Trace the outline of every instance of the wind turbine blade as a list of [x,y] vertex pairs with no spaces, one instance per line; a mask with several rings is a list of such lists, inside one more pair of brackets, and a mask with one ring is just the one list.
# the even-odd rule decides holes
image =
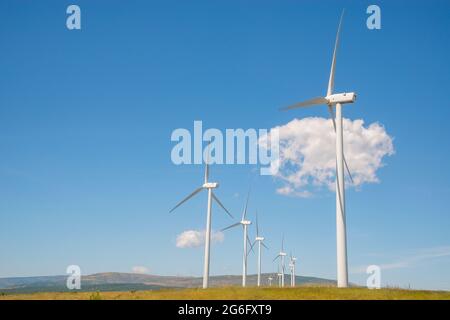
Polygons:
[[210,152],[211,140],[207,147],[206,152],[207,150],[207,157],[205,163],[205,170],[204,179],[204,183],[207,183],[209,178],[209,168],[210,156]]
[[315,98],[305,101],[286,107],[279,109],[282,111],[286,111],[299,108],[312,106],[317,105],[327,104],[328,102],[328,100],[323,97],[315,97]]
[[236,223],[231,225],[227,227],[220,230],[222,232],[226,230],[230,229],[237,226],[241,224],[242,223],[238,222]]
[[343,9],[340,19],[336,36],[335,44],[334,48],[332,61],[328,86],[327,91],[327,96],[331,95],[333,91],[334,87],[335,70],[336,62],[336,57],[339,44],[339,40],[340,32],[341,27],[344,14],[344,10]]
[[209,178],[209,165],[207,162],[205,166],[204,182],[205,183],[207,183]]
[[201,187],[197,189],[185,198],[180,202],[173,208],[169,211],[170,213],[174,211],[177,208],[194,196],[198,193],[204,188],[202,187]]
[[224,206],[212,191],[212,196],[213,198],[218,204],[230,217],[234,219],[234,217],[232,215]]
[[256,234],[257,238],[259,235],[259,231],[258,218],[258,214],[256,210]]
[[343,155],[343,159],[346,169],[346,170],[352,183],[353,185],[354,183],[353,178],[351,173],[348,167],[347,160],[346,162],[345,154]]
[[250,246],[250,251],[254,252],[252,243],[251,242],[248,235],[247,236],[247,241]]
[[261,245],[265,247],[266,249],[270,249],[262,242],[261,241]]
[[242,221],[245,220],[246,215],[247,213],[249,198],[251,190],[251,189],[250,187],[247,195],[247,197],[246,202],[243,213],[242,217]]
[[[333,127],[336,134],[336,125],[334,112],[331,106],[329,104],[328,106],[328,110],[330,115],[331,121],[332,119]],[[346,159],[345,154],[343,155],[343,159],[346,169],[346,170],[350,179],[353,185],[353,182],[354,184],[353,178],[348,166]]]
[[273,260],[272,262],[273,262],[280,257],[279,253]]
[[282,238],[281,251],[284,252],[284,235],[283,233]]
[[333,109],[331,105],[328,105],[328,109],[330,116],[331,119],[333,124],[334,131],[336,132],[336,128],[335,115]]

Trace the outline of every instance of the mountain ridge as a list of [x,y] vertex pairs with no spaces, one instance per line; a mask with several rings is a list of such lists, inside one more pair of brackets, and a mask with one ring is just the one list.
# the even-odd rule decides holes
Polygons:
[[[80,291],[122,291],[145,290],[155,290],[167,288],[192,288],[201,287],[202,283],[202,277],[188,276],[172,276],[130,273],[116,272],[104,272],[81,276],[81,287]],[[0,291],[6,293],[25,293],[49,291],[55,292],[64,291],[71,291],[66,288],[66,283],[68,275],[58,275],[54,276],[16,277],[0,278]],[[212,287],[223,286],[237,286],[241,285],[242,275],[216,275],[210,277],[210,284]],[[327,285],[334,285],[337,281],[323,278],[304,276],[296,276],[296,285],[312,284]],[[273,278],[272,285],[277,285],[277,279],[275,274],[271,273],[265,273],[261,275],[262,283],[267,286],[270,275]],[[249,286],[256,286],[257,276],[256,274],[247,275],[247,282]],[[285,274],[285,284],[290,285],[290,274]]]

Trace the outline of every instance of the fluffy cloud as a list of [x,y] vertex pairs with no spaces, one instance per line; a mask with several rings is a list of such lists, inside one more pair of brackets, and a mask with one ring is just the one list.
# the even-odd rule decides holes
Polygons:
[[[285,125],[274,128],[279,130],[280,146],[279,154],[280,158],[278,172],[274,175],[283,181],[283,186],[277,189],[278,194],[303,197],[308,197],[320,188],[326,187],[333,191],[335,187],[335,135],[331,119],[310,117],[302,119],[295,119]],[[378,123],[373,123],[365,127],[362,119],[355,120],[343,119],[344,131],[344,153],[353,178],[353,184],[346,178],[347,186],[358,187],[365,183],[375,183],[380,182],[375,172],[383,166],[382,158],[394,154],[393,139],[386,132],[384,127]],[[263,136],[260,140],[260,145],[265,146],[267,137]]]
[[[176,247],[181,248],[190,248],[203,246],[205,242],[205,231],[187,230],[178,235],[176,241]],[[224,241],[224,235],[221,231],[217,232],[211,231],[211,243],[219,243]]]
[[145,274],[149,273],[149,269],[143,266],[136,266],[132,267],[132,269],[133,274],[134,273],[141,274]]

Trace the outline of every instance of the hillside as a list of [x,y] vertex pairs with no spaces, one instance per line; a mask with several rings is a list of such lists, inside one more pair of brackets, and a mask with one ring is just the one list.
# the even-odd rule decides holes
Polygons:
[[[119,291],[154,290],[168,288],[194,288],[201,287],[202,283],[202,277],[196,277],[164,276],[140,274],[108,272],[82,276],[81,287],[81,291]],[[66,282],[67,276],[47,276],[45,277],[28,277],[6,278],[0,278],[0,291],[8,294],[17,293],[49,292],[60,292],[69,291],[66,287]],[[238,275],[226,275],[222,276],[211,276],[210,283],[211,287],[226,286],[240,286],[242,277]],[[312,277],[297,276],[296,281],[297,285],[313,284],[322,284],[334,285],[335,281],[327,279]],[[262,283],[267,285],[269,276],[274,277],[273,284],[276,285],[276,280],[273,274],[262,274]],[[256,286],[256,275],[248,275],[247,282],[249,286]],[[290,284],[290,275],[285,275],[285,282]]]

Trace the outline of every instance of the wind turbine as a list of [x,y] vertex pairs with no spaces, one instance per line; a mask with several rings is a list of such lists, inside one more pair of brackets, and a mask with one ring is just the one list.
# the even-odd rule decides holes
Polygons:
[[296,276],[295,271],[295,267],[297,259],[297,258],[292,256],[292,252],[290,255],[290,261],[289,265],[291,273],[291,287],[295,287],[295,278]]
[[268,283],[270,287],[272,285],[272,281],[273,279],[270,275],[268,278]]
[[256,242],[258,242],[258,246],[257,269],[257,286],[259,287],[261,283],[261,246],[263,246],[267,249],[269,248],[262,242],[266,239],[264,237],[260,236],[259,232],[258,215],[256,211],[256,236],[255,240],[252,245],[252,247],[254,246]]
[[290,286],[293,287],[293,266],[294,266],[291,260],[288,265],[289,266],[290,274]]
[[203,185],[196,189],[189,195],[181,201],[173,208],[169,211],[172,212],[184,203],[190,199],[203,190],[207,190],[208,197],[207,204],[207,214],[206,227],[205,242],[204,261],[203,284],[203,288],[208,288],[209,280],[210,254],[211,228],[212,204],[212,200],[215,200],[220,207],[232,218],[234,217],[231,214],[223,205],[213,192],[213,189],[217,188],[220,185],[216,182],[209,182],[209,166],[206,162],[204,177],[204,181]]
[[282,283],[283,281],[282,282],[283,273],[280,272],[280,267],[278,264],[278,270],[277,274],[278,284],[279,287],[282,287]]
[[274,261],[279,258],[282,260],[280,262],[281,266],[281,287],[284,287],[285,266],[285,258],[286,254],[284,251],[284,236],[283,234],[282,240],[281,249],[279,253],[273,260]]
[[239,225],[242,225],[243,229],[243,267],[242,282],[242,286],[245,287],[246,286],[247,266],[247,261],[248,253],[247,244],[251,245],[249,249],[253,251],[253,247],[250,241],[248,234],[248,226],[251,225],[251,221],[247,220],[246,219],[250,192],[249,190],[247,197],[245,205],[242,216],[241,221],[240,221],[229,226],[221,230],[222,231],[226,231],[224,230],[230,229]]
[[[302,102],[293,105],[281,110],[289,110],[316,105],[327,105],[333,124],[336,135],[336,221],[337,253],[337,279],[338,287],[348,287],[347,252],[346,227],[345,202],[344,165],[352,182],[353,180],[344,155],[343,144],[343,126],[342,105],[355,102],[356,96],[356,92],[342,93],[337,93],[333,94],[335,74],[336,56],[339,44],[339,38],[344,12],[344,10],[341,15],[337,32],[336,37],[327,92],[325,97],[318,97]],[[335,106],[336,113],[334,116],[333,106]]]

